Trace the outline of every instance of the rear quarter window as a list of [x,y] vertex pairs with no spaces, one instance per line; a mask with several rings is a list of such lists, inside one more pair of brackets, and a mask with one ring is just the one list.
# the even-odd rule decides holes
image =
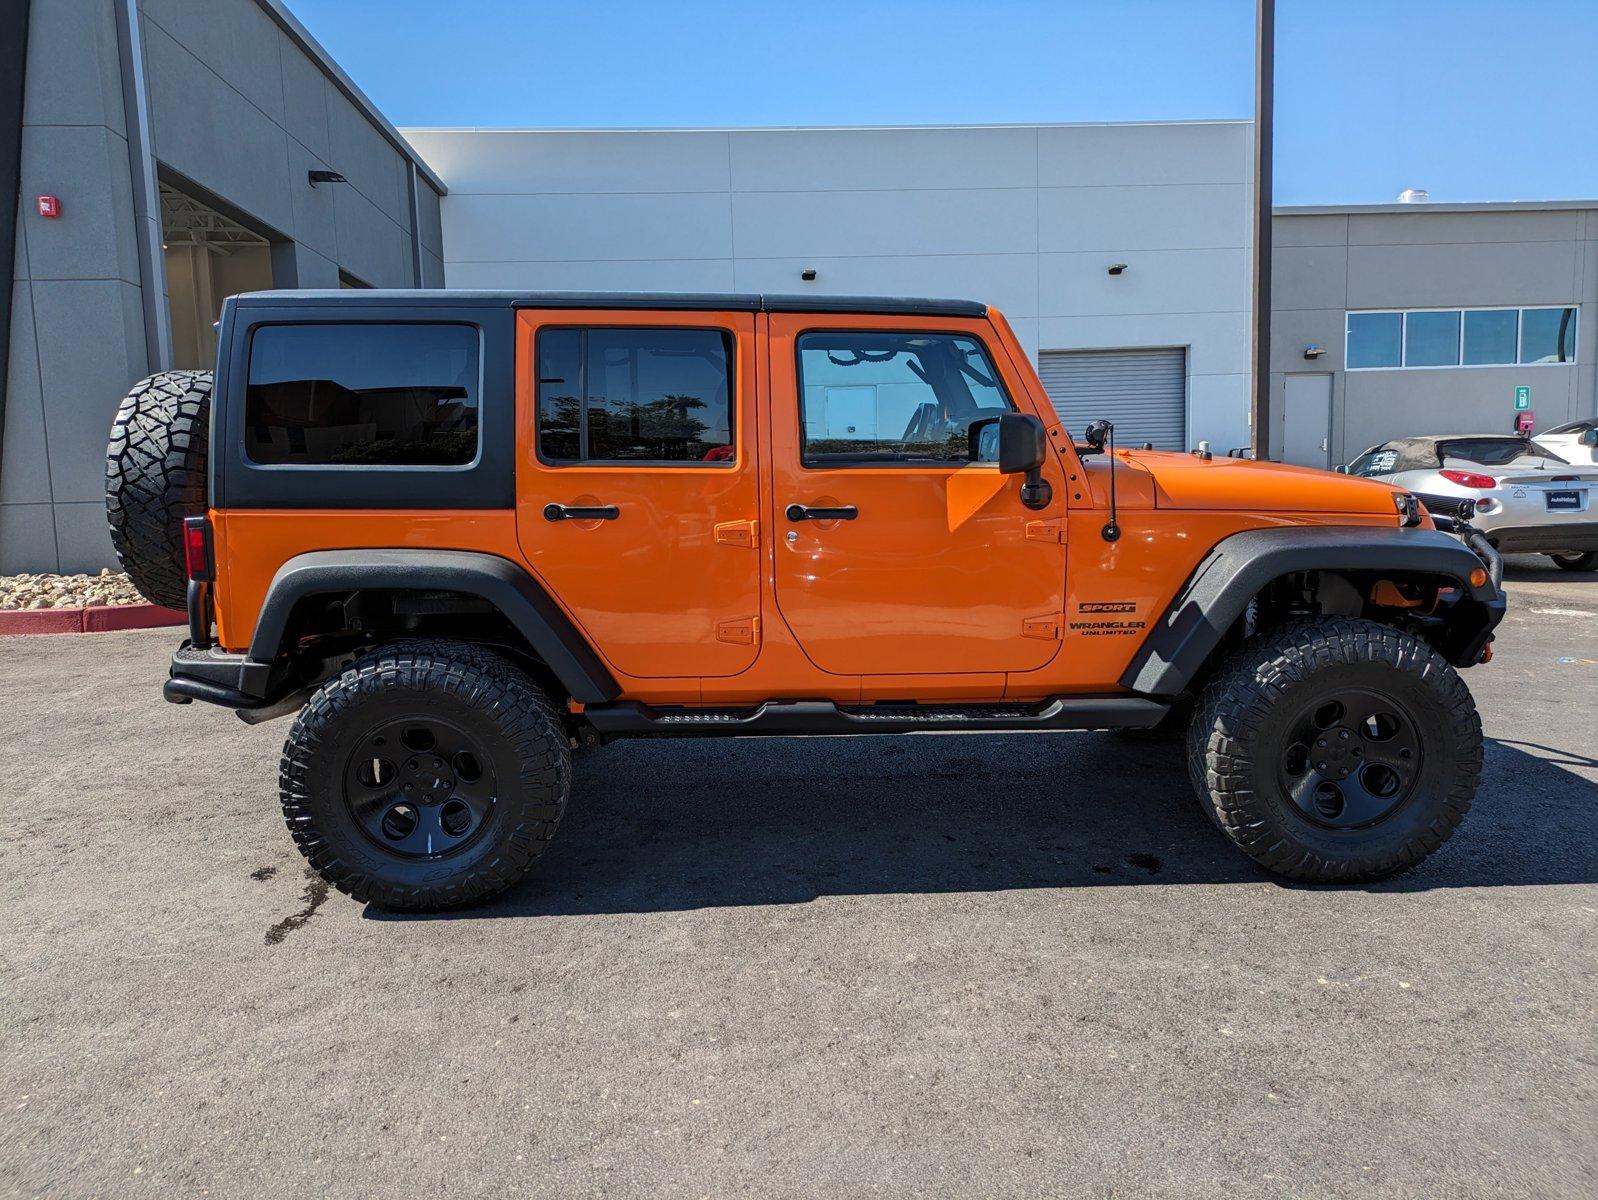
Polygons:
[[250,341],[243,444],[248,461],[260,465],[341,467],[380,466],[465,467],[477,459],[479,444],[479,334],[472,325],[437,323],[311,323],[262,325],[255,329]]

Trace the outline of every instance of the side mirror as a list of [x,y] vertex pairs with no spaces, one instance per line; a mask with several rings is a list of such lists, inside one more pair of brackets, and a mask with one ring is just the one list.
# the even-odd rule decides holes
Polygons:
[[968,429],[969,455],[972,462],[996,461],[1001,474],[1022,474],[1026,477],[1021,489],[1022,503],[1031,510],[1045,508],[1052,498],[1052,488],[1040,475],[1047,453],[1047,439],[1045,427],[1040,419],[1030,414],[1004,413],[972,422]]
[[1005,413],[972,422],[968,431],[970,458],[973,462],[996,461],[1002,474],[1023,474],[1041,469],[1046,457],[1046,430],[1041,420],[1030,414]]
[[1598,447],[1598,425],[1583,433],[1580,440],[1581,444],[1591,447]]

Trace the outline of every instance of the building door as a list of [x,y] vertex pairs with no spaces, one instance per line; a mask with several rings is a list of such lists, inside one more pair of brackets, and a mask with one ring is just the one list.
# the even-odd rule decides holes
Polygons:
[[1186,350],[1177,348],[1078,351],[1043,351],[1039,357],[1039,376],[1067,430],[1079,439],[1089,422],[1102,418],[1114,423],[1117,446],[1134,447],[1149,441],[1158,450],[1186,450]]
[[579,624],[601,655],[619,671],[639,678],[732,676],[752,664],[760,648],[759,572],[760,552],[754,317],[753,313],[571,311],[520,312],[517,334],[518,414],[517,536],[523,554],[536,575]]
[[824,671],[842,675],[937,675],[1033,671],[1058,653],[1064,601],[1065,547],[1061,540],[1067,488],[1064,473],[1052,454],[1043,471],[1054,492],[1046,508],[1029,509],[1020,502],[1021,475],[1000,475],[994,463],[970,460],[969,425],[1028,403],[1004,350],[984,341],[985,322],[953,319],[782,314],[770,317],[772,524],[777,608],[809,658]]
[[1326,469],[1331,466],[1330,453],[1332,378],[1331,373],[1287,374],[1284,410],[1283,456],[1287,463]]

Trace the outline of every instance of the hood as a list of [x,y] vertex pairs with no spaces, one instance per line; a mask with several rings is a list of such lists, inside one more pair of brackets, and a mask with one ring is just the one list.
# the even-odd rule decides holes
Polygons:
[[1286,464],[1220,457],[1205,460],[1194,454],[1151,451],[1128,451],[1120,455],[1130,464],[1147,471],[1154,483],[1155,507],[1181,509],[1246,510],[1265,512],[1306,511],[1395,515],[1393,493],[1404,490],[1379,481]]

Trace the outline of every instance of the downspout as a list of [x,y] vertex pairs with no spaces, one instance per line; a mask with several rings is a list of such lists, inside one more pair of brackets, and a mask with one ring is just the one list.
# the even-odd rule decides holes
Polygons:
[[124,114],[133,189],[133,201],[148,374],[167,369],[172,366],[172,346],[162,243],[162,228],[138,8],[139,0],[119,0],[116,6],[118,42]]
[[16,253],[15,237],[18,227],[18,204],[21,188],[20,169],[23,115],[25,99],[25,73],[30,0],[19,0],[0,8],[0,232],[0,309],[0,462],[3,462],[9,357]]

